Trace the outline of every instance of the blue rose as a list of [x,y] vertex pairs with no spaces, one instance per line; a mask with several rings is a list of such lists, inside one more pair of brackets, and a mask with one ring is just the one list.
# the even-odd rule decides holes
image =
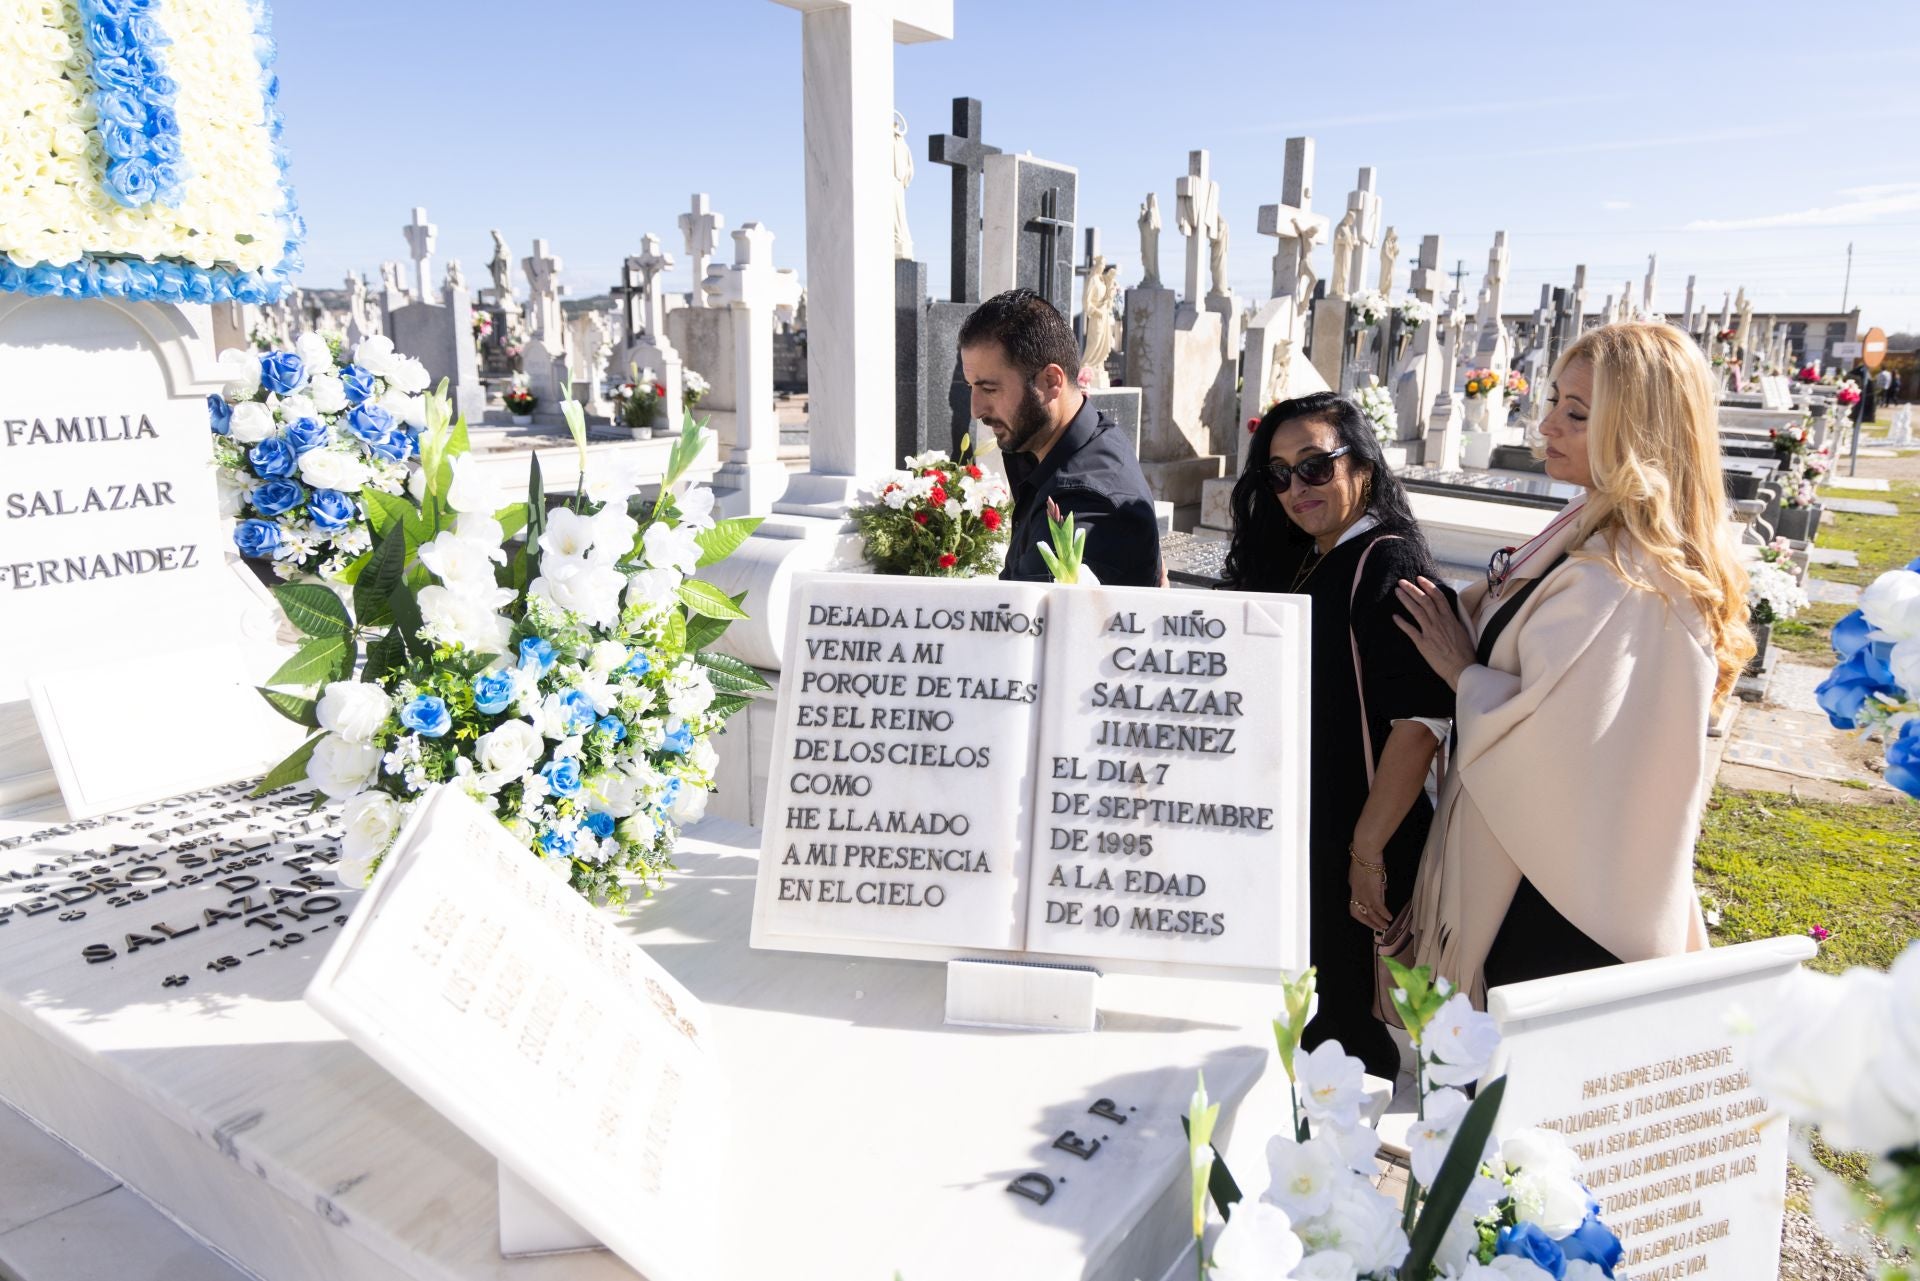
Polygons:
[[44,263],[36,266],[28,272],[25,284],[25,291],[29,296],[40,297],[55,297],[64,292],[64,277],[58,269]]
[[1861,610],[1855,609],[1836,622],[1830,632],[1830,643],[1835,652],[1843,659],[1851,657],[1869,642],[1872,629]]
[[221,394],[208,394],[207,401],[211,429],[214,434],[229,435],[233,410]]
[[1602,1222],[1595,1213],[1590,1212],[1580,1228],[1557,1243],[1566,1259],[1592,1263],[1610,1279],[1623,1254],[1623,1247],[1617,1235]]
[[298,354],[291,352],[269,352],[260,357],[260,381],[265,391],[282,396],[291,395],[305,384],[307,378],[304,362]]
[[596,812],[589,815],[582,825],[598,839],[604,840],[612,836],[615,829],[615,821],[612,815],[602,812]]
[[161,75],[150,78],[140,88],[140,93],[143,101],[150,105],[163,105],[172,103],[177,98],[178,84],[171,76]]
[[626,725],[616,717],[608,716],[600,719],[596,724],[596,730],[608,736],[615,742],[624,741],[627,735]]
[[137,128],[113,121],[102,121],[98,130],[104,148],[109,158],[116,161],[126,161],[142,155],[146,151],[147,141]]
[[361,441],[371,446],[381,441],[393,431],[394,422],[391,414],[376,405],[361,405],[352,409],[347,416],[349,430]]
[[636,651],[622,669],[637,679],[645,677],[652,667],[652,663],[646,654]]
[[1897,693],[1898,688],[1887,662],[1892,647],[1884,642],[1865,643],[1834,669],[1815,691],[1817,702],[1835,728],[1854,729],[1861,709],[1869,698],[1878,692]]
[[264,479],[291,477],[296,469],[297,451],[281,436],[271,436],[261,441],[250,450],[248,458],[256,474]]
[[670,777],[667,781],[661,801],[662,807],[669,807],[674,804],[683,787],[683,781],[677,777]]
[[571,858],[574,847],[573,835],[549,829],[540,834],[538,840],[542,848],[548,855],[558,858]]
[[593,703],[586,694],[578,690],[567,690],[560,698],[561,706],[566,709],[565,729],[568,734],[582,734],[596,724],[598,714]]
[[147,106],[143,133],[149,138],[178,134],[178,119],[171,107],[164,106]]
[[308,515],[314,525],[324,532],[332,533],[344,528],[353,522],[359,514],[357,505],[353,499],[340,491],[329,489],[316,489],[308,501]]
[[298,454],[303,454],[313,449],[325,446],[329,441],[331,433],[327,425],[318,418],[301,418],[286,427],[286,437],[288,442]]
[[375,376],[357,365],[349,364],[342,368],[339,375],[349,404],[353,406],[359,406],[376,393]]
[[1557,1281],[1564,1281],[1566,1269],[1566,1256],[1560,1247],[1536,1224],[1522,1223],[1500,1229],[1496,1245],[1496,1255],[1516,1255],[1546,1272]]
[[239,523],[234,529],[234,541],[239,552],[243,557],[262,558],[269,557],[281,542],[280,528],[270,520],[248,519]]
[[166,134],[146,140],[146,153],[151,160],[162,166],[176,166],[181,158],[181,149],[178,135]]
[[119,90],[100,93],[97,98],[97,105],[102,119],[112,121],[136,130],[144,130],[148,110],[134,94]]
[[127,58],[113,57],[95,57],[88,72],[100,88],[137,94],[142,82],[136,67]]
[[542,674],[550,669],[558,659],[552,643],[538,636],[525,638],[518,649],[521,667],[537,666]]
[[149,203],[158,189],[155,180],[152,166],[142,159],[136,158],[114,163],[107,168],[107,184],[121,203],[128,206],[136,206]]
[[153,17],[147,14],[136,14],[128,18],[127,23],[130,38],[144,46],[151,47],[170,44],[171,40]]
[[419,695],[402,707],[399,718],[404,726],[426,737],[436,738],[445,734],[451,726],[451,720],[446,703],[438,697],[430,695]]
[[367,442],[370,452],[385,461],[397,463],[406,461],[413,451],[413,439],[404,429],[396,428],[378,440]]
[[693,734],[683,721],[675,720],[663,740],[660,751],[676,755],[682,755],[689,751],[693,743]]
[[250,495],[250,502],[262,516],[270,517],[279,516],[306,501],[306,491],[299,483],[290,479],[275,479],[255,488]]
[[579,793],[582,785],[580,764],[577,758],[565,757],[550,762],[539,771],[546,780],[551,794],[561,797],[572,797]]
[[501,713],[512,703],[514,696],[514,682],[510,671],[502,670],[481,675],[473,680],[473,690],[476,709],[489,715]]
[[110,57],[124,57],[136,48],[135,39],[127,24],[113,17],[98,15],[87,23],[86,36],[97,56]]
[[1920,797],[1920,731],[1920,721],[1908,721],[1902,727],[1900,734],[1887,748],[1885,777],[1888,782],[1909,796]]

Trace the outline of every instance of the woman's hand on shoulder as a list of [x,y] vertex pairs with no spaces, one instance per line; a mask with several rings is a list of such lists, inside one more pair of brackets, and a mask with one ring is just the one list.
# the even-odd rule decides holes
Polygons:
[[1410,618],[1394,617],[1395,624],[1406,632],[1430,667],[1456,692],[1462,671],[1478,662],[1473,640],[1441,587],[1423,575],[1413,580],[1400,579],[1396,591]]

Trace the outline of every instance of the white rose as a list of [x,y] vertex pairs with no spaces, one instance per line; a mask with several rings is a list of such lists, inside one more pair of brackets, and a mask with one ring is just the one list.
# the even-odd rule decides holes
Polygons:
[[337,490],[347,493],[356,493],[364,487],[370,475],[368,468],[360,459],[348,452],[327,448],[311,449],[300,457],[299,467],[301,479],[311,487]]
[[546,526],[538,542],[541,551],[548,557],[575,559],[585,559],[592,547],[596,530],[591,518],[566,508],[558,508],[548,514]]
[[216,484],[219,514],[225,518],[237,518],[241,515],[244,502],[254,486],[250,476],[232,469],[222,467],[216,469]]
[[678,571],[667,569],[646,569],[634,573],[629,579],[625,600],[629,606],[655,607],[671,604],[676,598],[682,577]]
[[1894,678],[1902,688],[1910,692],[1920,694],[1920,638],[1901,640],[1893,645],[1889,658],[1889,665]]
[[259,392],[261,384],[259,356],[252,351],[245,349],[228,349],[219,355],[219,372],[224,382],[223,395],[230,401],[236,402],[249,400]]
[[468,595],[493,592],[496,588],[494,566],[506,564],[506,553],[498,543],[479,538],[463,536],[457,529],[443,532],[418,548],[418,560],[451,590]]
[[230,424],[230,432],[234,440],[249,445],[258,443],[274,433],[276,425],[272,411],[263,403],[249,400],[238,404],[234,408]]
[[376,791],[363,791],[349,800],[343,810],[343,830],[340,851],[340,861],[335,870],[342,883],[355,888],[364,886],[373,873],[373,861],[386,851],[405,816],[402,807],[387,793]]
[[1359,1273],[1382,1272],[1398,1266],[1408,1252],[1408,1239],[1400,1224],[1400,1211],[1396,1203],[1373,1187],[1366,1177],[1346,1172],[1344,1186],[1335,1196],[1331,1208],[1324,1214],[1296,1228],[1305,1245],[1312,1251],[1338,1250],[1350,1256]]
[[683,783],[676,796],[671,808],[671,816],[676,823],[684,825],[698,821],[704,814],[708,801],[709,794],[706,790]]
[[605,678],[629,660],[631,652],[627,646],[615,640],[604,640],[594,644],[589,652],[587,663],[589,671],[598,676]]
[[326,686],[317,703],[316,712],[321,728],[350,742],[370,745],[392,710],[391,696],[377,686],[362,681],[333,681]]
[[418,429],[424,429],[427,425],[426,398],[422,395],[410,395],[394,387],[390,387],[376,399],[375,403],[390,414],[396,422]]
[[1920,573],[1901,569],[1881,574],[1863,593],[1860,600],[1860,609],[1877,634],[1875,639],[1897,641],[1920,639]]
[[624,508],[612,505],[603,508],[591,517],[593,548],[592,559],[599,563],[611,565],[624,558],[632,551],[639,529],[638,522],[630,516]]
[[430,382],[429,372],[421,360],[408,356],[401,356],[396,360],[393,372],[387,375],[390,384],[406,393],[413,394],[426,392]]
[[681,526],[698,531],[714,526],[713,510],[715,501],[714,492],[703,486],[694,485],[676,499],[676,505],[679,509]]
[[1589,1202],[1587,1192],[1577,1179],[1568,1174],[1549,1169],[1537,1170],[1523,1169],[1511,1179],[1509,1187],[1519,1221],[1537,1225],[1551,1238],[1557,1240],[1577,1230],[1585,1220]]
[[317,416],[317,407],[311,397],[304,392],[300,392],[281,398],[278,403],[278,413],[282,422],[291,423]]
[[458,514],[483,513],[490,514],[498,505],[493,500],[492,487],[482,475],[478,459],[471,453],[454,455],[451,464],[451,479],[446,497],[448,503]]
[[432,634],[431,638],[450,644],[462,645],[473,653],[505,653],[511,639],[512,622],[495,611],[514,596],[511,589],[495,589],[485,592],[457,592],[441,585],[429,585],[419,592],[418,601],[425,626]]
[[324,414],[337,414],[346,410],[348,404],[345,388],[336,373],[325,372],[316,375],[310,380],[307,391],[317,409]]
[[334,799],[349,798],[366,789],[372,780],[381,760],[379,748],[350,742],[336,735],[329,734],[318,741],[309,760],[306,783]]
[[321,371],[331,370],[333,366],[333,357],[330,346],[322,336],[313,332],[306,332],[295,341],[295,351],[300,357],[310,377],[318,376]]
[[597,775],[587,780],[585,786],[589,810],[608,813],[617,819],[632,815],[638,807],[638,790],[633,779],[625,774],[609,772]]
[[1213,1248],[1211,1276],[1214,1281],[1272,1281],[1303,1275],[1296,1270],[1302,1259],[1303,1247],[1293,1232],[1290,1217],[1283,1209],[1265,1202],[1242,1200],[1236,1208],[1233,1216],[1221,1230]]
[[644,847],[649,846],[657,839],[659,832],[658,822],[646,810],[638,810],[618,823],[617,830],[620,837],[628,843]]
[[485,790],[492,791],[519,776],[532,770],[544,757],[545,741],[538,728],[528,721],[515,719],[503,723],[477,740],[474,749],[474,758],[483,776],[491,776],[500,780]]
[[401,358],[396,353],[392,341],[384,335],[373,335],[361,342],[356,348],[354,354],[354,363],[368,372],[382,378],[389,378]]
[[1280,1135],[1268,1140],[1267,1150],[1270,1184],[1262,1199],[1280,1207],[1296,1220],[1310,1219],[1325,1213],[1331,1208],[1337,1188],[1343,1184],[1346,1163],[1338,1148],[1322,1139],[1312,1139],[1303,1144]]
[[[696,741],[687,753],[689,763],[699,772],[709,778],[713,777],[718,760],[718,752],[707,739],[703,738]],[[1371,1158],[1378,1145],[1376,1138],[1368,1154],[1369,1168],[1373,1168]]]
[[577,615],[590,626],[605,627],[611,625],[619,615],[621,591],[627,585],[624,576],[613,568],[580,560],[565,560],[558,564],[548,563],[543,566],[543,574],[529,586],[529,594],[543,598],[562,609]]
[[697,567],[702,552],[695,540],[694,531],[684,526],[671,527],[663,523],[655,523],[648,527],[644,536],[645,559],[648,565],[655,568],[672,568],[684,575],[693,573]]

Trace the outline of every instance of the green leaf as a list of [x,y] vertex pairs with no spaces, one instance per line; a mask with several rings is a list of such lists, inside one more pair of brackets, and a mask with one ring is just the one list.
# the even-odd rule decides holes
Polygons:
[[388,598],[393,620],[393,632],[399,633],[409,655],[417,660],[427,657],[432,645],[422,642],[419,635],[423,620],[414,591],[404,582],[395,585]]
[[670,652],[678,653],[684,652],[689,648],[688,641],[689,629],[686,616],[677,610],[668,614],[666,624],[666,633],[663,639],[664,647]]
[[289,620],[299,631],[308,636],[325,636],[344,635],[351,631],[353,625],[345,607],[332,589],[316,584],[283,584],[273,588],[273,593]]
[[382,627],[391,625],[392,614],[388,599],[395,585],[402,577],[406,559],[405,536],[400,530],[396,530],[378,540],[371,553],[372,562],[354,587],[354,608],[360,624],[367,627]]
[[743,619],[747,616],[732,599],[714,585],[698,579],[689,579],[682,582],[678,591],[679,598],[690,612],[712,618],[734,620]]
[[267,679],[266,685],[310,687],[343,677],[339,674],[344,663],[349,675],[354,647],[350,638],[343,634],[309,639],[301,648]]
[[[1209,1174],[1208,1187],[1209,1194],[1224,1219],[1230,1221],[1233,1207],[1243,1198],[1243,1194],[1227,1167],[1223,1157],[1217,1147],[1213,1147],[1213,1160]],[[1185,1133],[1191,1136],[1191,1124],[1185,1116],[1180,1119]]]
[[733,554],[762,523],[764,517],[742,517],[719,521],[712,527],[696,534],[695,539],[702,553],[697,567],[703,568],[720,561]]
[[510,540],[527,526],[527,509],[524,503],[514,503],[500,509],[494,517],[501,527],[504,541]]
[[684,621],[684,649],[688,651],[704,650],[720,638],[731,624],[731,620],[713,619],[697,615]]
[[538,454],[531,454],[529,461],[529,484],[526,512],[525,532],[530,556],[534,558],[535,566],[530,572],[537,572],[537,544],[546,527],[545,493]]
[[309,761],[316,745],[324,735],[316,734],[273,768],[249,795],[253,797],[260,797],[278,789],[304,780]]
[[371,559],[372,552],[364,552],[346,564],[336,577],[336,581],[342,585],[351,586],[357,583],[359,577]]
[[388,531],[396,526],[403,527],[419,518],[418,510],[410,500],[402,496],[389,494],[368,486],[361,491],[361,498],[367,509],[370,522],[376,536],[384,537]]
[[719,719],[724,720],[750,704],[752,700],[744,695],[732,694],[717,694],[709,706],[709,713]]
[[1417,1277],[1427,1276],[1442,1239],[1480,1166],[1485,1146],[1497,1116],[1507,1081],[1503,1075],[1480,1090],[1460,1124],[1426,1199],[1418,1221],[1411,1232],[1409,1252],[1401,1275]]
[[319,728],[316,700],[262,686],[256,688],[266,701],[284,716],[295,723],[315,729]]
[[732,693],[771,688],[758,671],[750,665],[730,656],[713,653],[700,653],[695,656],[695,661],[710,670],[715,688]]
[[396,631],[389,631],[368,645],[364,677],[368,681],[377,681],[404,668],[406,661],[406,649],[402,638]]
[[671,452],[666,473],[660,485],[663,497],[698,457],[704,445],[702,434],[708,419],[694,420],[691,411],[683,407],[683,422],[682,431]]

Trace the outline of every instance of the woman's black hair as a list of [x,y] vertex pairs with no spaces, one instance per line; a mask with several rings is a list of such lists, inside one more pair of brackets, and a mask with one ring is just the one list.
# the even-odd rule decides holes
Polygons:
[[1292,522],[1268,481],[1267,464],[1274,433],[1287,422],[1304,419],[1323,421],[1333,428],[1341,444],[1350,450],[1344,458],[1350,468],[1370,472],[1370,493],[1367,509],[1383,530],[1413,542],[1424,560],[1431,554],[1414,517],[1402,482],[1393,474],[1369,420],[1353,400],[1329,391],[1277,402],[1260,418],[1247,455],[1247,464],[1232,493],[1233,531],[1223,570],[1224,585],[1245,590],[1274,590],[1281,564],[1295,559],[1290,553],[1312,540]]

